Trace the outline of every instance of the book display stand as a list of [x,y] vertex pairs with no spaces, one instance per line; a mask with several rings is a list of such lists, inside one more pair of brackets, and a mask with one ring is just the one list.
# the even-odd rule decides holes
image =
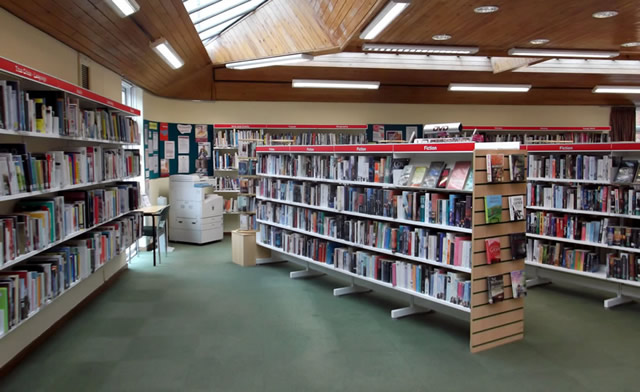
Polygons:
[[[524,239],[524,219],[510,221],[508,196],[525,196],[526,186],[524,180],[510,183],[507,166],[502,177],[487,183],[486,155],[504,155],[506,163],[510,154],[525,156],[526,150],[478,150],[475,143],[445,143],[439,144],[328,145],[324,146],[266,146],[257,148],[260,183],[257,190],[258,206],[258,244],[271,250],[277,257],[304,266],[304,270],[291,272],[291,278],[306,278],[328,274],[345,280],[349,285],[334,290],[335,297],[375,290],[407,302],[407,307],[391,310],[391,317],[397,318],[436,310],[470,323],[470,350],[477,353],[524,337],[524,313],[523,286],[514,294],[511,278],[524,270],[524,255],[513,261],[509,234],[520,233]],[[499,223],[487,224],[484,210],[485,196],[505,195],[497,210]],[[486,238],[499,240],[501,261],[488,264],[485,248]],[[494,288],[492,303],[488,282],[490,277],[499,277],[503,284]],[[402,181],[405,171],[415,184],[411,186]],[[450,170],[450,176],[441,179]]]

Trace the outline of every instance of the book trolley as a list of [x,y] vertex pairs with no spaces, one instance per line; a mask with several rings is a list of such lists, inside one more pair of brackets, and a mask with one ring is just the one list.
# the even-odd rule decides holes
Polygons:
[[[524,335],[524,301],[522,297],[514,298],[511,286],[510,272],[524,269],[524,259],[512,260],[509,239],[511,233],[525,232],[525,220],[510,221],[508,198],[503,198],[501,223],[489,224],[485,222],[484,197],[488,195],[525,196],[526,182],[508,182],[509,176],[505,175],[504,182],[487,183],[486,158],[487,154],[512,154],[525,155],[526,151],[493,143],[445,143],[440,144],[329,145],[321,146],[270,146],[258,147],[258,176],[262,179],[257,191],[258,211],[269,202],[271,206],[286,206],[325,212],[351,219],[362,218],[381,223],[398,224],[461,236],[470,243],[467,262],[462,264],[455,262],[445,263],[424,257],[419,257],[383,247],[372,246],[274,221],[258,212],[258,245],[270,249],[276,257],[304,266],[304,270],[291,272],[290,278],[311,277],[326,274],[345,280],[348,286],[334,289],[334,295],[338,296],[375,290],[408,303],[407,307],[391,310],[391,317],[396,318],[432,311],[441,312],[469,323],[471,352],[478,352],[522,339]],[[465,227],[375,215],[320,205],[312,205],[274,196],[265,192],[268,181],[279,181],[285,182],[338,185],[374,188],[399,192],[408,191],[439,193],[458,196],[472,202],[471,223]],[[310,156],[410,158],[411,162],[426,163],[437,161],[455,162],[460,161],[472,162],[470,172],[476,181],[471,190],[397,186],[389,182],[371,182],[285,174],[289,169],[283,166],[275,167],[268,162],[288,156],[293,160],[302,155]],[[358,251],[370,252],[375,255],[381,255],[395,263],[402,262],[434,269],[466,274],[470,290],[468,303],[457,301],[453,302],[410,288],[406,288],[387,277],[386,281],[340,268],[334,264],[286,250],[272,241],[268,233],[277,230],[310,239],[322,240]],[[504,300],[489,304],[487,276],[502,275],[504,284]],[[485,252],[486,238],[497,238],[500,242],[501,263],[488,264]]]
[[[528,258],[526,262],[529,287],[554,282],[558,282],[595,289],[615,294],[613,298],[604,300],[604,307],[609,308],[640,299],[640,245],[637,241],[637,231],[640,227],[640,186],[637,175],[629,181],[618,181],[617,172],[620,161],[638,162],[640,158],[640,143],[615,143],[527,145],[530,160],[550,160],[556,156],[556,161],[569,159],[585,161],[587,156],[603,162],[593,176],[581,175],[566,176],[548,170],[543,173],[529,171],[528,181],[527,216],[537,217],[545,214],[554,218],[571,219],[587,224],[594,222],[602,227],[590,238],[583,238],[584,233],[557,235],[532,227],[528,228]],[[538,190],[545,187],[555,191],[545,197]],[[594,259],[593,263],[588,263],[588,259]]]

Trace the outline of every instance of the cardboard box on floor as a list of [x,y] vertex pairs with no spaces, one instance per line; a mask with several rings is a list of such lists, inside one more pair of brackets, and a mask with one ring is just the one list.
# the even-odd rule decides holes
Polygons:
[[250,231],[234,230],[232,233],[232,260],[234,263],[244,267],[256,265],[256,258],[267,258],[271,257],[270,250],[256,246],[256,231]]

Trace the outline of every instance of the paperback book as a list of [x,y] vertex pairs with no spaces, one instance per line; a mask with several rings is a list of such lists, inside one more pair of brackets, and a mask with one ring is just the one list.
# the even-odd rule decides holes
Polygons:
[[634,180],[638,163],[637,161],[624,160],[620,164],[615,179],[614,183],[630,183]]
[[462,190],[464,187],[471,168],[471,162],[467,161],[459,161],[461,162],[456,162],[449,178],[446,188],[449,189]]
[[515,270],[511,272],[511,282],[512,286],[513,298],[518,298],[525,297],[527,294],[526,281],[525,274],[524,270]]
[[512,259],[515,260],[521,259],[526,257],[527,248],[527,244],[526,237],[525,233],[513,233],[509,234]]
[[474,180],[474,174],[473,170],[470,170],[469,174],[465,183],[463,190],[467,191],[471,191],[473,190]]
[[523,220],[525,216],[524,203],[524,196],[520,195],[516,196],[509,196],[508,199],[509,205],[510,221],[516,221]]
[[488,289],[488,300],[489,304],[493,304],[504,300],[504,288],[503,275],[498,275],[492,276],[487,277]]
[[502,195],[486,195],[485,198],[485,220],[487,224],[500,223],[502,214]]
[[427,169],[423,166],[422,166],[415,167],[409,186],[413,187],[420,187],[424,179]]
[[423,182],[423,186],[429,188],[436,188],[438,184],[438,180],[440,179],[442,172],[445,166],[445,162],[441,162],[432,162],[427,173]]
[[450,174],[450,169],[446,168],[444,169],[443,170],[440,179],[438,183],[437,188],[445,188],[448,182]]
[[497,238],[490,238],[485,240],[485,246],[486,252],[487,264],[492,264],[501,262],[501,249],[500,240]]
[[521,182],[525,181],[525,156],[521,154],[509,154],[510,172],[510,180],[514,182]]
[[405,165],[403,169],[402,174],[398,183],[399,186],[408,186],[412,177],[414,169],[413,165]]
[[490,154],[486,156],[487,174],[487,182],[503,182],[504,162],[504,154]]

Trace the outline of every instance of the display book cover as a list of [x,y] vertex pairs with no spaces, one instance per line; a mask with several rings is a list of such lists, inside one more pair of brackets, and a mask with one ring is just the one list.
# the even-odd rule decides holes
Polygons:
[[416,166],[415,168],[409,184],[412,187],[419,187],[421,186],[427,170],[427,168],[423,166]]
[[505,300],[504,299],[504,284],[503,275],[496,275],[494,276],[487,276],[488,297],[488,301],[490,305],[491,304]]
[[493,264],[501,262],[501,246],[499,238],[489,238],[485,240],[485,245],[487,264]]
[[440,179],[437,185],[437,188],[445,188],[448,182],[450,175],[450,169],[448,168],[444,168],[441,175]]
[[513,260],[521,259],[526,257],[526,252],[527,242],[525,233],[511,233],[509,235],[511,252]]
[[465,186],[467,178],[469,174],[471,166],[471,162],[467,161],[460,161],[455,163],[448,180],[446,187],[448,189],[463,190]]
[[509,196],[508,199],[510,219],[512,221],[516,221],[523,220],[525,215],[524,199],[524,195],[519,195],[515,196]]
[[438,181],[441,176],[442,172],[445,167],[445,163],[441,161],[437,161],[431,163],[428,170],[423,182],[423,186],[429,188],[436,188]]
[[525,297],[527,294],[526,279],[524,270],[515,270],[510,272],[511,278],[511,284],[512,288],[513,298]]
[[629,160],[624,160],[620,163],[615,179],[614,183],[629,183],[633,182],[637,170],[638,162]]
[[525,156],[522,154],[510,154],[509,157],[510,181],[515,182],[521,182],[525,181]]
[[504,164],[504,154],[488,154],[486,157],[487,182],[503,182]]
[[502,195],[486,195],[485,198],[485,222],[488,224],[497,223],[501,223],[502,209]]

